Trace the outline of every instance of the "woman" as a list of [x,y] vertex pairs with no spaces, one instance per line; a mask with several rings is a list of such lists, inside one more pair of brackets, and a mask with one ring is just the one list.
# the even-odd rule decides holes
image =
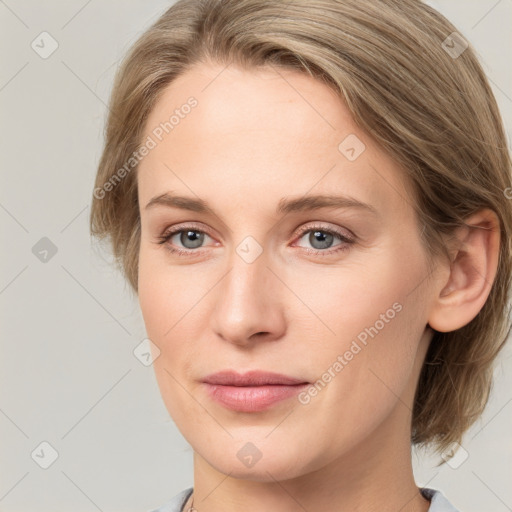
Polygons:
[[471,47],[444,17],[418,0],[303,0],[283,3],[272,0],[181,0],[170,8],[136,43],[118,72],[111,99],[105,142],[96,180],[91,217],[91,232],[111,239],[114,254],[140,302],[162,396],[172,418],[194,451],[194,484],[157,511],[251,511],[451,511],[456,510],[438,490],[416,487],[411,466],[411,444],[432,447],[446,460],[484,408],[491,386],[493,363],[508,334],[507,309],[511,269],[511,162],[496,101]]

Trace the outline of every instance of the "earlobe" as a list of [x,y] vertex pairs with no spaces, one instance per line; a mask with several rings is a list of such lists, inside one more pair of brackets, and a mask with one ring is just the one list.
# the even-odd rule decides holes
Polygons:
[[455,243],[449,271],[448,278],[439,283],[427,323],[435,330],[441,332],[450,332],[466,325],[475,318],[486,302],[496,275],[499,258],[500,236],[500,226],[498,216],[491,209],[483,209],[470,216],[466,221],[466,225],[458,229],[455,233]]

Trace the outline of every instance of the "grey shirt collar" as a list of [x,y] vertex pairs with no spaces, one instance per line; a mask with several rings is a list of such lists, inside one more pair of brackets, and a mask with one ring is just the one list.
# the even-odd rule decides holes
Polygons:
[[[431,501],[431,504],[427,512],[459,512],[444,496],[440,491],[428,488],[420,488],[420,490],[425,497]],[[171,499],[171,500],[159,508],[150,512],[184,512],[183,507],[193,491],[192,486],[182,491]]]

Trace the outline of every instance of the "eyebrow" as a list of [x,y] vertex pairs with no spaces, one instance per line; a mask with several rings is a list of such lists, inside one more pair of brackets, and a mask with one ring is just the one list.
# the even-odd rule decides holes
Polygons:
[[[354,208],[367,211],[379,217],[378,211],[371,205],[358,200],[349,196],[331,195],[309,195],[296,198],[281,198],[276,209],[276,214],[286,214],[292,212],[310,211],[323,208]],[[202,199],[176,195],[172,193],[164,193],[152,198],[145,207],[146,210],[158,206],[172,207],[217,216],[213,209]]]

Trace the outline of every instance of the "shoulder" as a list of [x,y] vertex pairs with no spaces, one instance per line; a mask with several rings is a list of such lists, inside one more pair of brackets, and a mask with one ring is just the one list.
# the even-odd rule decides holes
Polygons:
[[191,487],[182,491],[174,497],[169,501],[157,509],[150,511],[153,512],[182,512],[182,508],[186,502],[192,492],[193,488]]
[[421,493],[428,499],[431,501],[430,508],[429,506],[428,512],[459,512],[446,498],[442,493],[438,490],[427,488],[420,488]]

